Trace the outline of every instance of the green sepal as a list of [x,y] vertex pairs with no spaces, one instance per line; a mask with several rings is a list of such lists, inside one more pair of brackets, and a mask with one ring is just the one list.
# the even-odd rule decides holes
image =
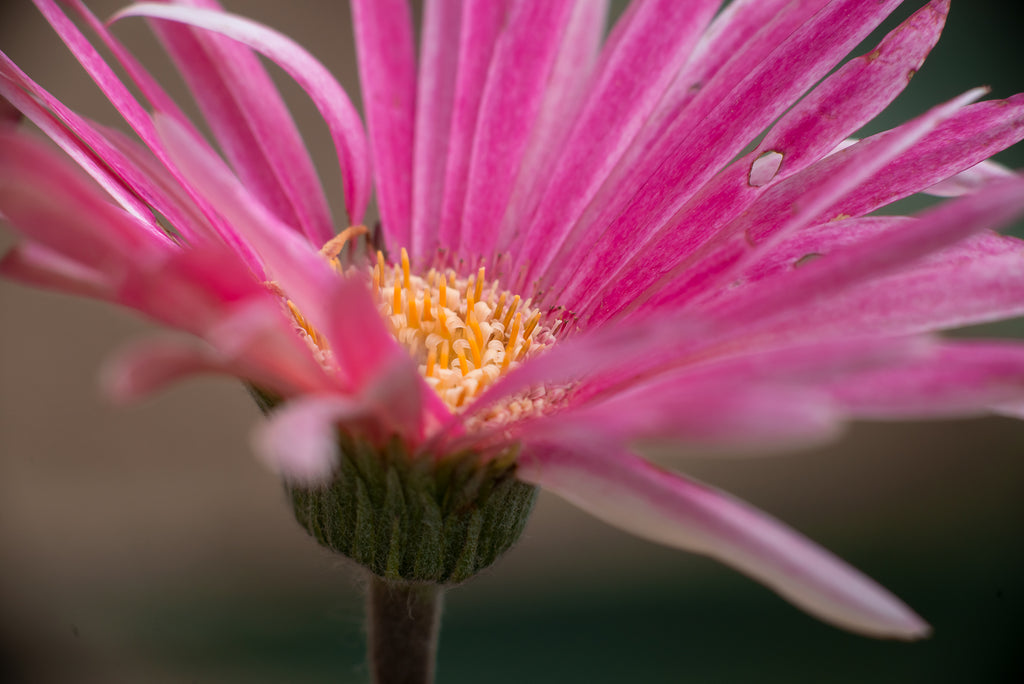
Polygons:
[[286,483],[297,520],[321,545],[356,561],[380,577],[390,580],[452,584],[462,582],[494,563],[520,537],[536,496],[536,488],[514,478],[515,450],[485,459],[475,452],[447,455],[439,459],[408,453],[400,440],[395,439],[383,447],[343,434],[339,436],[339,460],[331,480],[322,486],[309,487]]

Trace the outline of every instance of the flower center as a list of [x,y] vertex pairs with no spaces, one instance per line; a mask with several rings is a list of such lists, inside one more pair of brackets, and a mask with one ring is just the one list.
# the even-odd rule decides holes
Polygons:
[[[407,251],[402,248],[400,263],[388,265],[379,250],[372,268],[342,267],[337,257],[348,241],[367,232],[365,227],[355,225],[341,232],[321,249],[321,253],[339,273],[349,277],[367,275],[372,283],[371,292],[394,337],[410,352],[426,381],[453,411],[457,411],[489,385],[530,356],[554,343],[554,331],[543,323],[541,312],[519,296],[500,289],[496,282],[487,282],[484,267],[468,277],[461,277],[450,269],[431,269],[423,276],[411,272]],[[304,318],[292,302],[285,301],[300,329],[319,351],[327,352],[327,342]]]
[[487,283],[484,268],[466,278],[458,276],[454,271],[432,269],[422,276],[410,272],[408,253],[402,248],[400,263],[388,267],[380,251],[372,271],[372,284],[379,311],[389,323],[393,335],[413,356],[428,384],[435,389],[450,408],[457,409],[530,355],[550,345],[554,340],[550,330],[541,324],[542,314],[519,296],[499,289],[496,282]]

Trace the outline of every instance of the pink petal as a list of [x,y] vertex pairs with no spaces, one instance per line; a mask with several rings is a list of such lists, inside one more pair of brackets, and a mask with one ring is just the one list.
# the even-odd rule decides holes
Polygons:
[[976,191],[988,183],[994,181],[1007,178],[1013,175],[1013,171],[1004,166],[990,160],[985,160],[968,169],[924,189],[925,193],[936,196],[945,197],[953,197]]
[[107,362],[101,373],[101,384],[105,393],[113,400],[120,403],[135,401],[158,391],[180,380],[200,374],[235,374],[229,364],[218,358],[212,350],[202,347],[191,341],[187,342],[176,338],[164,337],[145,341],[121,350]]
[[41,245],[27,242],[13,248],[0,259],[0,275],[27,285],[83,296],[109,300],[114,294],[114,285],[106,274],[83,265]]
[[351,4],[364,108],[367,116],[382,226],[386,242],[393,250],[410,245],[411,227],[413,133],[415,125],[416,76],[413,33],[408,5],[404,0],[354,0]]
[[525,268],[526,283],[546,267],[569,230],[640,129],[685,61],[719,4],[713,0],[685,3],[672,0],[633,3],[617,24],[605,45],[588,95],[537,210],[531,220],[513,269]]
[[840,627],[876,637],[914,639],[928,635],[929,627],[896,597],[825,550],[748,505],[692,480],[659,469],[629,453],[539,445],[524,449],[516,472],[519,478],[546,488],[608,523],[652,541],[710,556],[761,582],[807,612]]
[[[562,251],[565,261],[548,259],[554,273],[561,263],[573,263],[572,253],[584,254],[588,235],[615,224],[616,235],[628,235],[633,244],[644,244],[641,238],[664,225],[693,194],[812,85],[822,77],[896,5],[898,0],[872,3],[844,0],[832,3],[816,14],[809,4],[782,12],[756,39],[758,49],[741,52],[707,84],[659,137],[648,142],[635,167],[611,180],[577,225]],[[609,238],[610,243],[622,242]]]
[[253,435],[253,447],[260,458],[273,470],[289,481],[309,485],[321,484],[329,478],[338,460],[337,423],[363,418],[364,410],[360,404],[348,398],[326,395],[313,395],[290,401],[274,411],[267,422],[258,426]]
[[463,3],[456,86],[445,172],[444,191],[438,235],[439,244],[443,246],[459,244],[462,225],[462,211],[466,198],[473,142],[478,128],[478,114],[494,49],[504,28],[505,17],[510,9],[508,0],[496,0],[492,2],[477,2]]
[[556,165],[564,144],[587,94],[593,70],[596,66],[608,12],[608,0],[577,0],[562,39],[560,50],[547,81],[546,92],[530,140],[519,165],[519,171],[500,230],[496,252],[512,252],[518,249],[514,240],[521,226],[536,209],[549,178],[547,172]]
[[915,260],[950,246],[974,233],[1004,226],[1024,211],[1024,178],[1017,178],[992,184],[982,191],[945,204],[920,216],[920,220],[908,224],[902,230],[885,232],[832,254],[828,258],[813,261],[783,277],[766,280],[747,296],[715,307],[715,315],[725,320],[760,325],[776,315],[790,310],[813,328],[814,321],[803,317],[799,305],[816,301],[824,301],[863,282],[894,272]]
[[[152,25],[187,82],[222,149],[245,184],[284,222],[302,231],[315,245],[324,244],[334,233],[330,214],[318,177],[294,122],[277,89],[256,57],[249,50],[230,40],[168,22],[156,21]],[[220,11],[220,6],[213,0],[193,0],[190,5]]]
[[[179,22],[221,34],[253,49],[275,62],[297,81],[311,98],[327,124],[336,148],[343,174],[344,191],[350,223],[361,223],[368,201],[370,188],[369,184],[368,155],[365,139],[358,115],[344,91],[323,65],[292,40],[271,29],[238,16],[205,9],[150,3],[139,3],[128,7],[116,14],[112,20],[130,16],[142,16]],[[269,123],[265,121],[260,126],[261,135],[269,135],[270,131],[262,127]],[[281,165],[277,171],[284,172],[289,166]],[[278,154],[286,153],[283,147],[276,150]],[[315,199],[306,208],[315,207]],[[290,164],[297,159],[292,155]]]
[[0,130],[0,210],[17,230],[53,252],[107,275],[115,283],[126,267],[125,255],[131,254],[139,265],[155,258],[175,247],[165,236],[155,235],[149,227],[122,210],[100,198],[95,187],[70,168],[65,159],[33,139],[10,130]]
[[465,204],[462,213],[461,242],[454,246],[461,256],[474,264],[493,249],[497,241],[497,230],[511,194],[521,161],[543,100],[547,83],[573,10],[571,0],[549,0],[543,3],[522,3],[511,6],[505,29],[497,42],[481,101],[471,158]]
[[[95,144],[97,136],[91,136],[87,124],[67,110],[61,111],[53,106],[63,107],[58,102],[34,83],[4,54],[0,52],[0,96],[23,113],[91,176],[115,201],[141,221],[149,223],[154,230],[159,230],[148,208],[127,188],[117,172],[112,172],[110,166],[121,166],[117,157],[112,154],[108,163],[101,163],[96,157],[96,151],[80,138],[89,136]],[[34,97],[41,99],[47,106],[40,104]],[[53,114],[47,109],[57,111],[58,115]]]
[[898,366],[870,371],[837,380],[827,388],[838,403],[855,417],[879,420],[935,418],[986,414],[1007,405],[1020,405],[1024,400],[1024,347],[1010,343],[972,341],[956,343],[951,342],[938,347],[929,357]]
[[421,41],[421,50],[416,107],[413,166],[411,234],[409,248],[413,260],[419,263],[438,249],[437,232],[440,217],[446,171],[447,152],[454,104],[463,3],[459,0],[434,0],[425,4]]
[[[642,308],[648,301],[655,306],[670,302],[684,301],[692,297],[707,297],[767,251],[790,235],[813,223],[827,220],[846,199],[859,194],[862,185],[869,182],[887,164],[901,155],[969,102],[984,94],[984,89],[976,89],[937,107],[899,128],[874,137],[833,155],[775,186],[738,217],[725,226],[691,258],[676,263],[670,272],[661,274],[659,286],[650,286],[661,270],[638,269],[628,275],[630,284],[612,295],[620,302],[632,295],[629,309]],[[847,161],[842,169],[823,170],[835,159]],[[613,312],[616,302],[604,302]],[[798,185],[801,192],[793,194]]]

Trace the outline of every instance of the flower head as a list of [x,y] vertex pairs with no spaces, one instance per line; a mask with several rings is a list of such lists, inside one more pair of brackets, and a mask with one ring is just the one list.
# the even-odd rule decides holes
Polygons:
[[[401,0],[352,0],[368,135],[347,96],[325,68],[295,43],[268,28],[221,11],[213,0],[133,4],[118,17],[147,16],[196,97],[224,158],[217,154],[162,89],[79,0],[66,3],[108,48],[149,103],[139,103],[55,1],[35,2],[140,138],[134,140],[75,115],[0,54],[0,94],[52,139],[100,185],[103,194],[30,136],[0,123],[0,213],[26,238],[1,263],[7,277],[127,306],[197,338],[152,340],[122,355],[107,376],[110,389],[122,398],[138,396],[197,372],[223,372],[247,381],[270,416],[255,438],[258,451],[289,483],[299,518],[317,538],[387,576],[458,581],[495,559],[518,535],[537,484],[603,519],[653,541],[710,555],[753,577],[820,618],[871,635],[912,638],[928,631],[923,621],[884,589],[764,514],[704,485],[646,463],[631,448],[644,439],[741,450],[828,438],[848,419],[1020,413],[1024,394],[1024,348],[1001,341],[947,342],[932,331],[1024,313],[1021,242],[991,233],[1024,212],[1024,179],[985,159],[1024,137],[1024,96],[976,103],[985,91],[970,91],[892,130],[860,140],[849,138],[899,94],[939,37],[949,1],[933,0],[885,37],[876,48],[833,69],[899,2],[751,0],[634,2],[604,39],[604,2],[428,2],[417,57],[409,8]],[[332,133],[343,175],[347,217],[335,223],[295,126],[252,49],[277,63],[309,93]],[[917,191],[958,197],[914,217],[877,215],[876,210]],[[373,175],[380,226],[364,228]],[[329,480],[333,511],[318,519]]]

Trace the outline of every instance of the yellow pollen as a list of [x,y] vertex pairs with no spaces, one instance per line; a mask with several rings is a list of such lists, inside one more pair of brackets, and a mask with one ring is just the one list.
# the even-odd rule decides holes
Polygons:
[[[397,262],[388,263],[380,250],[364,271],[352,265],[342,269],[337,257],[352,240],[367,233],[364,226],[354,226],[341,232],[321,249],[321,255],[346,277],[365,277],[373,289],[373,299],[395,338],[415,360],[424,378],[450,409],[458,411],[506,373],[527,358],[551,345],[556,340],[551,328],[559,328],[561,321],[548,319],[527,300],[487,282],[484,266],[464,277],[449,269],[432,269],[422,276],[413,272],[408,251],[402,248]],[[279,296],[301,331],[317,349],[322,363],[330,364],[331,352],[325,340],[277,285],[271,282],[266,287]],[[512,416],[531,411],[541,399],[524,396],[507,405],[505,412]]]
[[416,360],[424,377],[450,408],[456,409],[471,402],[481,391],[528,357],[554,343],[554,338],[546,324],[542,312],[532,307],[531,302],[487,282],[485,268],[461,278],[452,270],[432,270],[421,276],[412,271],[408,252],[402,249],[398,262],[388,265],[381,253],[370,270],[381,314],[391,322],[393,334]]

